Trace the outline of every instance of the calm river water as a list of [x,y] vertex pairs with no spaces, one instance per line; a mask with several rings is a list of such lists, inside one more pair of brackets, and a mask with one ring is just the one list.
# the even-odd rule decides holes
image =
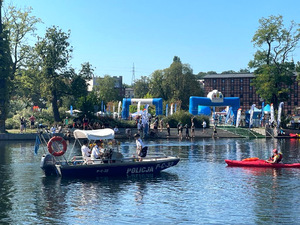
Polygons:
[[[163,172],[157,176],[141,176],[124,178],[71,179],[45,178],[39,165],[43,150],[41,149],[36,157],[33,152],[34,142],[7,142],[1,141],[0,150],[0,224],[150,224],[295,224],[300,223],[300,169],[231,168],[226,166],[223,159],[241,159],[249,157],[268,158],[275,147],[283,151],[285,163],[300,162],[300,154],[299,150],[300,140],[292,139],[273,140],[269,139],[223,139],[201,139],[193,141],[144,141],[149,147],[149,152],[164,152],[179,156],[181,160],[178,165]],[[129,155],[135,152],[135,144],[133,140],[121,142],[120,151]]]

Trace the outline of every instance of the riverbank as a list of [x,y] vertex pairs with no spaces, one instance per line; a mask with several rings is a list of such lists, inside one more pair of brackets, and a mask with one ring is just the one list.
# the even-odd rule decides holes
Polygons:
[[[8,131],[8,133],[0,134],[0,140],[35,140],[36,138],[37,133],[30,131],[32,132],[20,133],[12,132]],[[170,135],[169,137],[167,131],[168,130],[164,129],[162,131],[158,130],[157,134],[151,135],[149,135],[149,138],[154,139],[179,139],[178,133],[176,128],[171,128]],[[124,139],[133,138],[134,133],[137,133],[137,129],[133,128],[129,129],[131,134],[132,135],[128,135],[125,128],[119,128],[119,133],[116,133],[115,138],[116,139]],[[200,128],[195,130],[195,138],[211,138],[213,133],[213,129],[212,128],[208,128],[204,131]],[[217,129],[217,137],[222,138],[239,138],[242,137],[231,132],[223,130],[224,129]],[[185,129],[182,136],[182,139],[186,139],[186,136]],[[64,136],[64,133],[60,133],[59,136]],[[191,132],[189,135],[191,136]]]

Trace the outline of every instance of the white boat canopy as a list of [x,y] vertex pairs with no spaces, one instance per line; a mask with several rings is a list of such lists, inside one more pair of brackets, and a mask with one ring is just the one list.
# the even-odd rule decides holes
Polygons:
[[73,132],[75,139],[81,139],[86,138],[90,140],[110,139],[114,139],[114,130],[113,130],[109,128],[104,128],[106,129],[88,130],[76,130]]

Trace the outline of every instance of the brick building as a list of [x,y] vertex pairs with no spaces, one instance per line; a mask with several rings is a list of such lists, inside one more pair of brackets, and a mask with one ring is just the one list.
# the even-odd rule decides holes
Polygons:
[[[251,108],[252,104],[256,104],[257,108],[261,108],[261,106],[263,99],[259,97],[256,93],[255,87],[250,85],[251,82],[254,77],[253,73],[248,73],[244,74],[213,74],[204,76],[204,91],[206,96],[210,91],[215,89],[223,93],[224,97],[240,97],[240,103],[241,107],[244,112]],[[284,102],[284,112],[290,115],[294,114],[300,102],[300,89],[298,86],[298,82],[296,82],[296,74],[293,78],[294,80],[293,85],[290,86],[289,100],[286,102]]]

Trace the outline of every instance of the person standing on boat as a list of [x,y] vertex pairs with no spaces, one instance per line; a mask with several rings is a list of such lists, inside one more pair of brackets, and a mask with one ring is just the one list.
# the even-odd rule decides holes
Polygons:
[[267,160],[266,161],[266,162],[271,163],[279,163],[282,159],[282,153],[278,153],[278,150],[277,149],[273,149],[273,155]]
[[90,160],[91,154],[91,152],[88,146],[88,142],[89,141],[85,140],[84,139],[83,144],[81,148],[82,156],[84,160],[85,161],[86,161]]
[[95,144],[97,144],[93,147],[91,155],[92,160],[98,159],[102,158],[101,157],[104,153],[104,151],[102,147],[101,149],[101,145],[103,142],[99,140],[96,140]]
[[136,150],[137,148],[136,152],[140,159],[139,161],[142,161],[142,158],[146,157],[147,153],[147,149],[149,148],[145,147],[145,146],[141,139],[139,134],[137,132],[134,136],[134,137],[136,140],[136,147],[137,145]]

